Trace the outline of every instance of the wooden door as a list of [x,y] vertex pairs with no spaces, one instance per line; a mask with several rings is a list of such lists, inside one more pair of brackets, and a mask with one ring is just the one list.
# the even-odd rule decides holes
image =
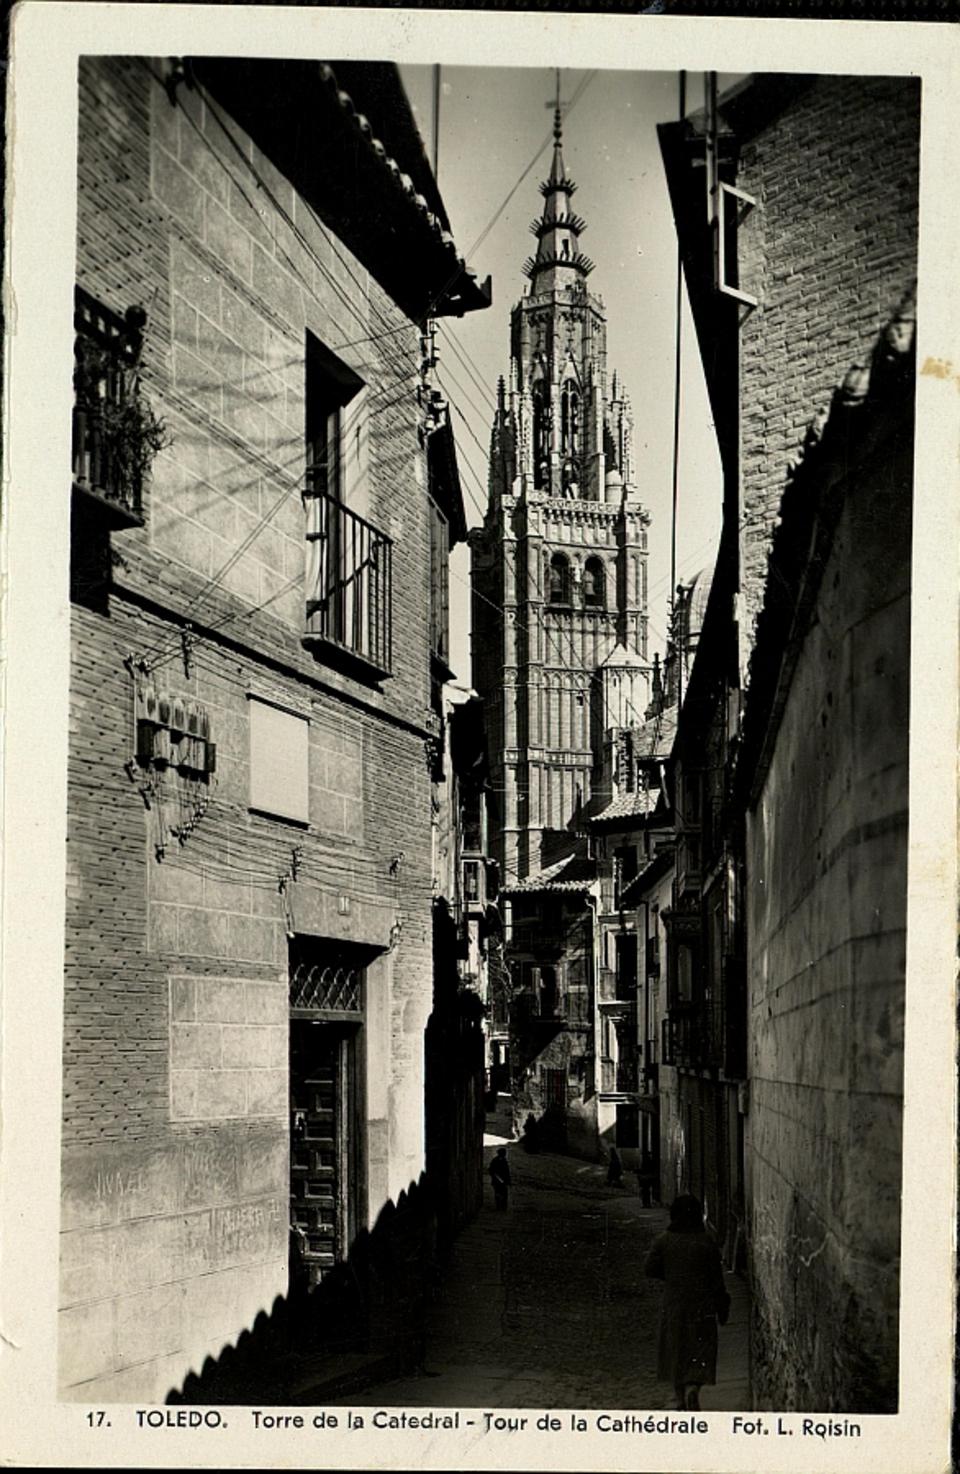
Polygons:
[[290,1220],[308,1282],[313,1286],[342,1258],[345,1250],[346,1206],[349,1190],[345,1145],[346,1105],[348,1098],[347,1055],[343,1033],[332,1026],[308,1021],[292,1020],[290,1045],[291,1145]]

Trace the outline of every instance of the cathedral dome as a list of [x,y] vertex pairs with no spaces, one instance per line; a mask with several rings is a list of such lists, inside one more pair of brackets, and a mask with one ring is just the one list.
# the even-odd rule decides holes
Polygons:
[[711,565],[697,572],[688,586],[687,620],[686,639],[688,646],[695,646],[703,627],[713,576],[713,566]]

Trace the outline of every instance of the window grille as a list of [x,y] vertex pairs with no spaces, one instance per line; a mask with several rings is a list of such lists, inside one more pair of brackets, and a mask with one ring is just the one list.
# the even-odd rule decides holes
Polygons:
[[358,658],[385,676],[392,668],[392,539],[328,494],[309,478],[305,501],[307,516],[307,594],[305,643],[324,644]]
[[313,964],[301,962],[294,965],[290,972],[289,997],[291,1009],[360,1013],[362,1009],[362,969],[342,964]]
[[122,318],[79,288],[75,289],[74,398],[72,421],[72,479],[74,487],[112,513],[115,526],[142,526],[142,494],[143,470],[152,453],[151,438],[158,441],[163,431],[140,396],[137,370],[146,316],[142,308],[130,308]]
[[392,661],[392,540],[347,504],[362,496],[365,481],[364,458],[363,380],[308,331],[306,347],[306,424],[307,472],[304,499],[306,522],[306,625],[303,642],[335,665],[345,665],[357,674],[357,661],[380,678],[390,673]]

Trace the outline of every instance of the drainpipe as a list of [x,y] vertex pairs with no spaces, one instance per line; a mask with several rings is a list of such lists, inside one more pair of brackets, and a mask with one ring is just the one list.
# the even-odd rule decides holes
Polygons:
[[[599,895],[592,890],[587,893],[587,903],[591,917],[591,946],[592,968],[591,992],[592,1054],[592,1072],[594,1097],[598,1095],[602,1083],[600,1063],[600,1017],[599,998],[600,954]],[[599,1101],[594,1101],[597,1117],[598,1145],[599,1147]]]

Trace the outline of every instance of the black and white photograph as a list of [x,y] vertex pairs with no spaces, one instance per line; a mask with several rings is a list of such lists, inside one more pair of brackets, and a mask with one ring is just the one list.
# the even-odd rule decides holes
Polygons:
[[[12,1346],[44,1340],[6,1371],[5,1406],[34,1402],[33,1458],[94,1464],[171,1462],[368,1467],[937,1470],[947,1466],[950,1398],[957,665],[957,295],[939,252],[958,202],[942,143],[951,50],[943,28],[678,22],[411,12],[231,14],[152,6],[27,5],[15,20],[13,137],[41,88],[39,9],[64,19],[62,123],[38,150],[24,199],[13,155],[6,563],[5,1112],[17,1131],[2,1227]],[[69,194],[45,289],[21,241],[42,243],[57,191],[44,159]],[[24,1196],[36,1146],[40,1225]],[[32,1318],[22,1304],[31,1277],[43,1286]]]

